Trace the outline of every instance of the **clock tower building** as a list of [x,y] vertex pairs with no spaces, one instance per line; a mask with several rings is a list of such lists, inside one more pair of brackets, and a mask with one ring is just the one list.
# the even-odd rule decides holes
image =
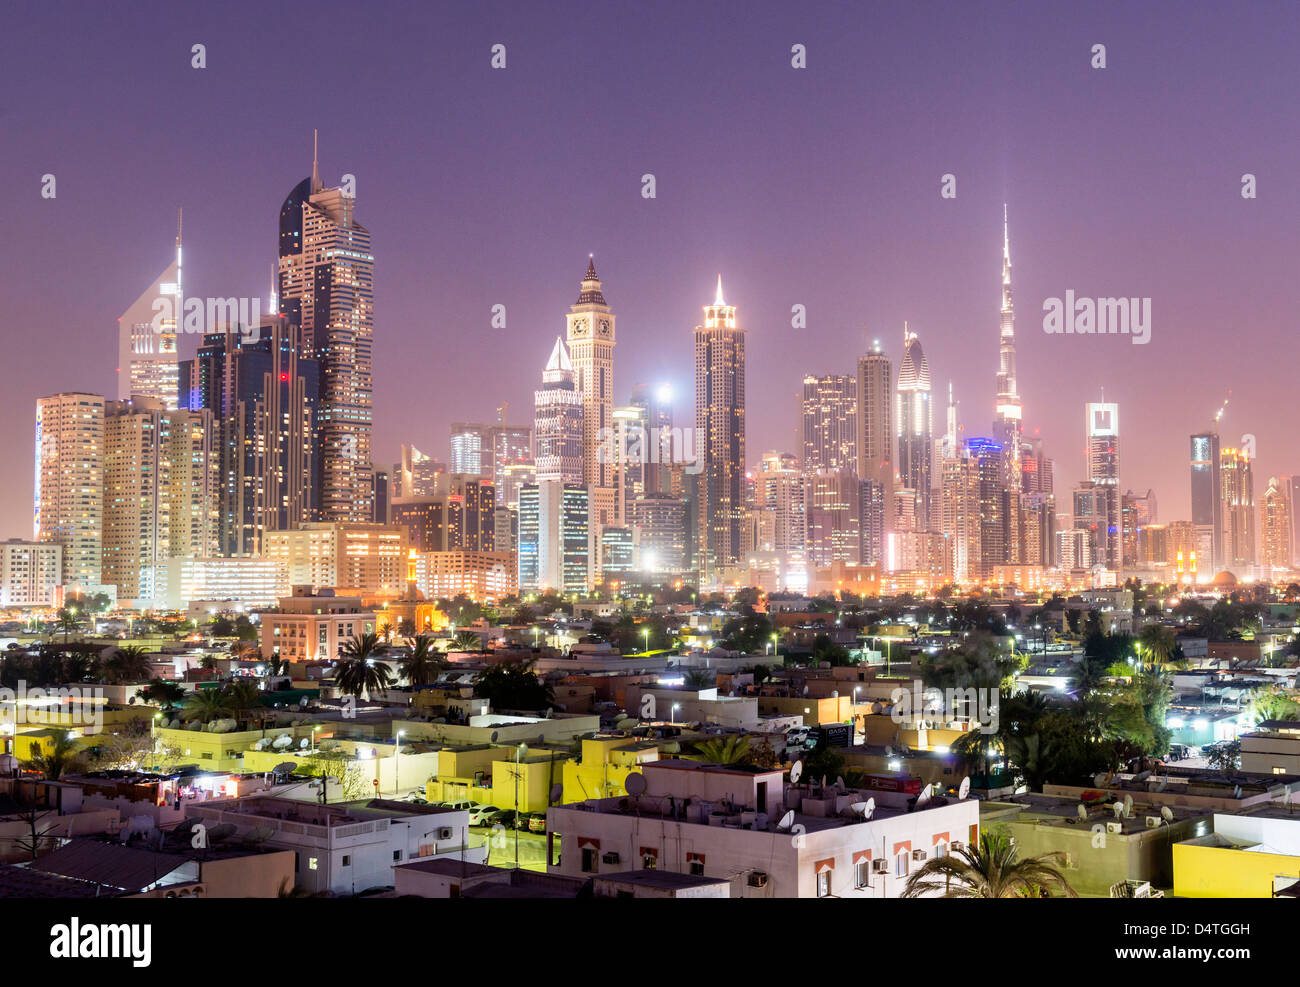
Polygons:
[[592,490],[592,526],[599,530],[605,526],[617,523],[619,456],[614,434],[612,378],[615,337],[615,316],[606,302],[592,258],[580,286],[579,297],[566,316],[566,340],[584,415],[583,456],[583,483]]

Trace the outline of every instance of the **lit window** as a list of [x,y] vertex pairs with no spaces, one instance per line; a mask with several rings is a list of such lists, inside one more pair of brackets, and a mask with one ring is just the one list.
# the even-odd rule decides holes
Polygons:
[[308,866],[310,870],[314,871],[318,870],[318,857],[310,857],[308,862]]

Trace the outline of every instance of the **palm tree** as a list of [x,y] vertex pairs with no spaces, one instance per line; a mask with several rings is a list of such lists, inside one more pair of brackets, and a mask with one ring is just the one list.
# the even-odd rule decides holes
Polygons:
[[136,646],[118,647],[115,652],[101,662],[101,672],[108,683],[115,684],[140,681],[148,677],[151,670],[148,654],[143,648]]
[[447,663],[435,654],[432,638],[428,635],[421,634],[414,638],[410,654],[400,659],[400,665],[402,674],[410,686],[416,688],[430,685]]
[[1065,856],[1059,853],[1046,854],[1021,860],[1012,841],[1005,833],[983,829],[977,850],[965,846],[954,854],[930,859],[909,878],[901,897],[990,898],[1049,897],[1054,889],[1062,896],[1077,897],[1060,868]]
[[78,748],[70,733],[64,732],[55,736],[49,750],[41,746],[36,746],[32,755],[25,765],[30,769],[40,771],[48,781],[57,781],[64,774],[78,769],[84,762],[84,755]]
[[1145,653],[1151,662],[1157,665],[1163,665],[1168,662],[1176,645],[1176,639],[1173,629],[1163,625],[1151,624],[1144,627],[1139,635],[1140,653]]
[[688,669],[684,675],[684,687],[691,690],[707,689],[714,686],[716,682],[716,673],[706,669]]
[[478,633],[467,631],[460,631],[453,637],[448,650],[465,651],[481,651],[483,646],[482,638]]
[[335,682],[342,692],[359,699],[368,694],[387,688],[391,681],[391,674],[387,666],[374,664],[374,658],[387,650],[376,633],[364,633],[349,640],[341,647],[340,657],[335,666]]
[[186,693],[183,687],[172,682],[168,682],[158,678],[154,678],[149,682],[148,686],[139,693],[140,697],[146,702],[166,708],[170,708],[178,705],[186,698]]
[[210,688],[206,689],[197,689],[186,698],[183,705],[183,715],[185,719],[197,719],[204,723],[227,715],[230,711],[228,697],[223,689]]
[[256,642],[245,640],[237,640],[232,642],[229,649],[232,657],[241,660],[253,660],[260,657],[261,651]]
[[742,763],[749,758],[751,743],[749,735],[734,735],[723,738],[718,738],[695,743],[695,753],[687,758],[713,764],[726,765]]
[[64,633],[64,644],[66,649],[69,634],[76,631],[79,623],[79,619],[74,608],[63,607],[58,611],[56,623],[56,628]]
[[254,711],[264,710],[257,687],[249,681],[240,681],[225,687],[222,691],[227,710],[232,717],[243,720],[251,719]]
[[398,635],[407,640],[415,639],[417,633],[417,629],[415,621],[410,617],[403,617],[398,622],[397,629]]

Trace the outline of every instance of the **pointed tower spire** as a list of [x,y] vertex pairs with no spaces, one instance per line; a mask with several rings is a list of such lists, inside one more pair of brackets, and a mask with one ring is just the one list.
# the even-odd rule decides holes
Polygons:
[[313,194],[321,189],[318,170],[318,130],[313,129],[313,161],[312,180],[311,185]]
[[594,264],[594,254],[589,254],[589,263],[587,271],[583,280],[590,281],[594,281],[599,280]]
[[1004,202],[1004,264],[1008,266],[1010,262],[1009,253],[1009,235],[1007,213],[1007,204]]
[[183,207],[178,207],[178,230],[176,242],[178,247],[182,244],[183,222]]
[[725,305],[722,284],[722,277],[720,273],[718,275],[717,285],[714,304],[720,307]]

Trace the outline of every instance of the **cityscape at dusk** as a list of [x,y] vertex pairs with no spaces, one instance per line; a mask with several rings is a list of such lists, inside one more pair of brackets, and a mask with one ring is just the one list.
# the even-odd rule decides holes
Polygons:
[[[0,450],[12,478],[0,499],[0,898],[1164,898],[1168,903],[1099,906],[1097,959],[1252,960],[1267,928],[1207,900],[1300,896],[1300,453],[1293,393],[1298,138],[1290,122],[1300,10],[1288,4],[844,4],[320,3],[310,4],[14,3],[4,11],[2,340],[8,363]],[[93,921],[159,922],[122,910],[48,914],[51,958],[151,961],[149,947]]]

